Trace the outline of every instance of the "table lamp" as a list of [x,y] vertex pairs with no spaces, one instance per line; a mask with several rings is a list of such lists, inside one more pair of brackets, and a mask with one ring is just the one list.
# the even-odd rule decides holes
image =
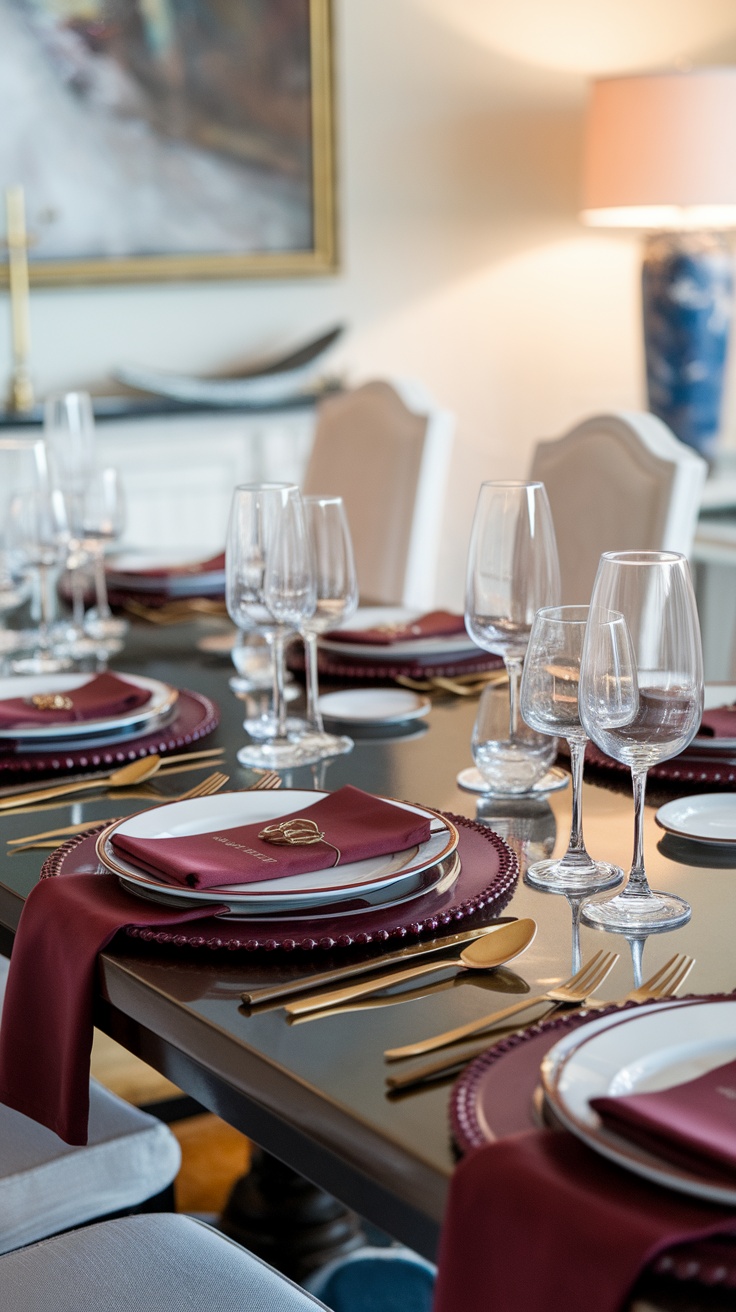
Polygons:
[[681,439],[707,457],[712,456],[719,430],[724,373],[731,317],[733,285],[732,255],[724,230],[736,227],[736,66],[604,78],[594,82],[587,116],[582,220],[592,225],[648,229],[642,273],[644,335],[649,406]]

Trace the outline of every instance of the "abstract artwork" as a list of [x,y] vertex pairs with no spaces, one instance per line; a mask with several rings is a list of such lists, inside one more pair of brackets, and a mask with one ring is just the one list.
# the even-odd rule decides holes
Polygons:
[[326,273],[335,266],[331,92],[330,0],[0,0],[0,188],[20,183],[25,188],[31,281],[38,284]]

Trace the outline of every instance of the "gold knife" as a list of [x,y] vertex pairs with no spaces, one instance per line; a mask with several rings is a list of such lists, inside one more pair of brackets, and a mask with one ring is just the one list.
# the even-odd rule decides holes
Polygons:
[[[59,773],[46,779],[40,779],[25,784],[0,787],[0,798],[22,796],[34,793],[53,786],[58,782],[68,784],[99,779],[104,780],[109,777],[110,767],[104,770],[67,775]],[[182,763],[197,760],[208,762],[213,758],[224,753],[225,748],[219,747],[188,753],[172,754],[163,758],[157,775],[174,772],[176,767]]]
[[445,936],[440,939],[425,941],[371,959],[349,964],[327,971],[276,984],[244,991],[241,995],[243,1002],[251,1006],[314,990],[328,984],[375,971],[381,971],[387,966],[413,960],[418,957],[439,954],[460,944],[464,944],[481,937],[496,929],[499,925],[515,921],[516,917],[510,916],[497,919],[487,925]]

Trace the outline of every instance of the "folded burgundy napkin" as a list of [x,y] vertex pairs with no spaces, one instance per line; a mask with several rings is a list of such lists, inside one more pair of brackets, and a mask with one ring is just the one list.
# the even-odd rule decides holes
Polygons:
[[698,732],[700,736],[725,737],[736,737],[736,705],[733,704],[712,709],[703,713],[700,728]]
[[117,570],[113,561],[110,566],[110,573],[115,576],[158,578],[163,579],[202,574],[221,571],[225,569],[225,553],[221,552],[211,557],[203,560],[176,566],[135,569]]
[[[406,849],[428,840],[431,820],[348,785],[273,822],[262,821],[216,831],[180,837],[141,838],[115,833],[112,838],[114,848],[150,873],[193,888],[205,888],[279,878]],[[271,840],[260,836],[270,829]]]
[[[150,690],[139,687],[111,673],[107,672],[94,677],[81,687],[66,693],[39,694],[36,699],[37,704],[30,698],[0,699],[0,727],[17,728],[78,722],[123,714],[141,707],[151,700]],[[46,706],[40,704],[43,698]]]
[[736,1213],[650,1184],[603,1159],[565,1132],[533,1131],[488,1144],[465,1157],[453,1174],[441,1241],[438,1279],[433,1312],[505,1312],[616,1312],[628,1305],[628,1297],[639,1274],[660,1252],[687,1240],[718,1233],[736,1233]]
[[378,626],[374,628],[352,630],[348,629],[339,629],[331,631],[329,635],[331,641],[340,641],[380,646],[389,646],[395,643],[424,638],[450,636],[466,632],[464,617],[442,610],[430,612],[404,624]]
[[112,874],[72,873],[40,881],[31,891],[24,905],[14,943],[0,1028],[0,1101],[46,1126],[69,1144],[86,1144],[89,1103],[89,1066],[93,1032],[93,1001],[97,956],[121,928],[129,925],[158,927],[211,916],[224,908],[210,904],[203,908],[180,910],[143,903],[123,891]]
[[714,1163],[732,1174],[736,1166],[736,1061],[732,1061],[696,1078],[661,1091],[592,1099],[590,1104],[611,1129],[652,1151],[691,1169],[706,1169]]

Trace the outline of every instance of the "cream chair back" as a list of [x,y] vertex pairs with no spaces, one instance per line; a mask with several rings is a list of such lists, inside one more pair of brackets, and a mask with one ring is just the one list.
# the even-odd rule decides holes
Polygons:
[[302,488],[306,495],[342,495],[353,540],[361,601],[426,609],[434,603],[441,528],[455,417],[437,407],[421,385],[411,382],[373,381],[322,401],[318,409],[314,442]]
[[533,455],[530,478],[544,482],[551,506],[559,550],[563,604],[587,604],[601,553],[610,550],[674,550],[690,555],[707,467],[703,459],[677,439],[663,422],[649,413],[617,412],[588,418],[559,439],[539,443]]

